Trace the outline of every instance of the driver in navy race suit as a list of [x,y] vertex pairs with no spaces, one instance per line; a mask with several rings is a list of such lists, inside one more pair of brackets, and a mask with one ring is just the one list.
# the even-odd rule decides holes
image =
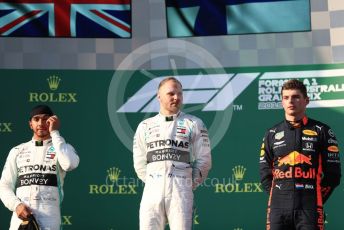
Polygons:
[[338,144],[336,137],[332,129],[327,125],[323,123],[307,117],[305,113],[306,107],[309,102],[305,85],[301,81],[293,79],[286,81],[282,87],[281,93],[282,97],[282,103],[285,113],[285,119],[268,130],[265,134],[261,148],[260,155],[260,170],[261,182],[266,191],[269,195],[266,230],[320,230],[324,229],[324,218],[323,205],[328,199],[336,187],[340,184],[341,172]]

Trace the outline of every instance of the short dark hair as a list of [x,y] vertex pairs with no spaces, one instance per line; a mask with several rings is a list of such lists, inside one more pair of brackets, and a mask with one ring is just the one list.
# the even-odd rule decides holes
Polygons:
[[165,78],[159,83],[158,90],[168,81],[173,81],[181,86],[182,89],[182,85],[181,82],[174,77],[167,77]]
[[42,114],[46,114],[50,116],[54,115],[53,111],[51,109],[48,105],[38,105],[34,107],[33,107],[31,111],[29,116],[29,120],[31,120],[35,115]]
[[281,95],[283,95],[283,90],[291,90],[293,89],[300,90],[300,91],[305,98],[307,98],[307,90],[305,85],[300,81],[296,79],[292,79],[287,81],[283,84],[281,91]]

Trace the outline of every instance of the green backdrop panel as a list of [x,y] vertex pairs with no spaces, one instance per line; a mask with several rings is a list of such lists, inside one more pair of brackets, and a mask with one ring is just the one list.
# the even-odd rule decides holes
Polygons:
[[[61,119],[61,132],[64,138],[76,148],[81,159],[79,168],[67,174],[64,188],[65,198],[62,205],[63,223],[64,230],[91,229],[115,230],[126,229],[138,229],[138,214],[143,185],[137,178],[133,168],[131,148],[133,134],[140,120],[155,115],[157,107],[155,96],[157,82],[153,78],[175,75],[176,70],[134,71],[20,70],[0,70],[0,141],[0,165],[2,169],[9,151],[14,146],[30,139],[32,134],[28,126],[28,115],[31,108],[40,103],[49,104]],[[329,124],[337,134],[340,149],[343,149],[344,131],[343,119],[344,107],[344,65],[311,65],[309,66],[295,66],[223,69],[178,69],[178,74],[184,86],[185,111],[201,117],[208,127],[212,144],[213,167],[206,182],[195,191],[194,229],[264,230],[265,226],[266,207],[268,196],[263,192],[259,179],[258,163],[261,140],[266,129],[283,119],[283,111],[280,107],[280,87],[286,79],[299,78],[307,85],[311,101],[307,114],[311,117]],[[340,210],[344,206],[343,185],[340,185],[326,205],[326,229],[335,230],[344,228]],[[11,214],[1,203],[0,208],[0,229],[8,229]]]

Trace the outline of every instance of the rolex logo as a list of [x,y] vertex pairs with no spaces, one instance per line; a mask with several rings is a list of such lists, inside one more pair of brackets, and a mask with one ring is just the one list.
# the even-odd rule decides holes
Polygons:
[[113,183],[117,181],[119,177],[121,170],[119,168],[113,167],[109,169],[108,168],[107,172],[109,180]]
[[96,195],[133,195],[137,194],[137,189],[138,185],[131,183],[127,181],[125,176],[119,177],[121,172],[120,168],[112,167],[105,171],[107,171],[106,179],[105,180],[105,184],[90,184],[89,187],[89,194]]
[[[54,103],[52,102],[65,103],[74,103],[78,102],[77,97],[77,93],[71,92],[29,92],[29,97],[28,101],[31,102],[41,102],[45,103],[47,102]],[[61,81],[60,77],[56,75],[51,75],[46,79],[48,83],[49,87],[51,91],[56,91],[58,88]]]
[[244,176],[246,170],[247,169],[240,165],[237,166],[235,166],[232,170],[234,174],[235,179],[238,181],[242,180]]
[[[255,182],[244,182],[242,181],[244,177],[246,170],[245,166],[240,165],[238,165],[233,168],[232,169],[233,173],[230,179],[233,180],[228,182],[230,183],[219,183],[215,184],[215,193],[250,193],[263,192],[263,189],[261,183]],[[242,228],[236,228],[233,230],[242,230]]]
[[54,91],[55,90],[57,89],[61,80],[58,76],[54,75],[53,75],[48,78],[47,79],[49,86],[50,89]]
[[234,230],[243,230],[243,228],[234,228]]

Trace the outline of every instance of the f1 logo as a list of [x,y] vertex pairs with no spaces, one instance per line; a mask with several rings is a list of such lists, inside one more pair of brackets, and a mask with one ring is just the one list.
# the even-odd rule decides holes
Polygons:
[[[188,75],[174,76],[183,84],[183,92],[184,104],[206,104],[202,110],[203,111],[223,111],[248,87],[251,82],[259,76],[259,73],[240,73],[236,74],[223,74],[201,75]],[[140,112],[144,113],[151,112],[159,112],[159,107],[158,100],[154,100],[156,96],[157,89],[159,84],[165,77],[159,77],[151,80],[140,89],[123,105],[116,111],[120,113],[133,113]]]

